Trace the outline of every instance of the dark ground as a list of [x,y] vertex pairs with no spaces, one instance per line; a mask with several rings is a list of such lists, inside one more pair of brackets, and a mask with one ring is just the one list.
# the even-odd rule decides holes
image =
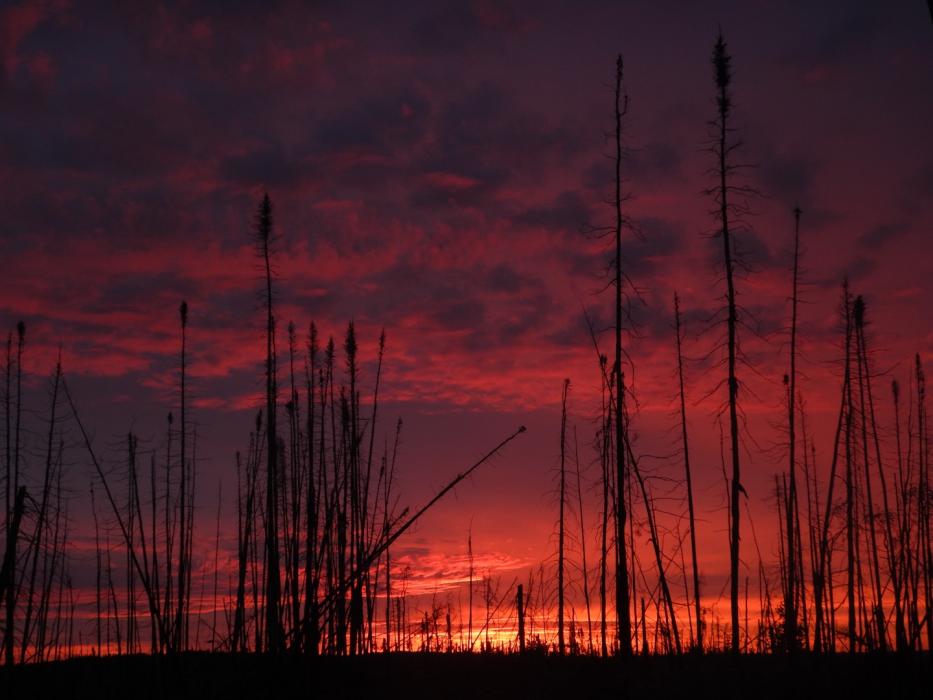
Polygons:
[[933,698],[933,665],[930,655],[907,656],[875,655],[817,657],[745,656],[735,658],[725,655],[635,658],[627,662],[587,657],[415,654],[372,655],[367,657],[307,659],[298,657],[189,653],[172,657],[146,656],[72,659],[68,661],[0,669],[0,697],[11,700],[34,698],[312,698],[554,698],[625,697],[640,698],[691,697],[777,698],[797,700],[804,698]]

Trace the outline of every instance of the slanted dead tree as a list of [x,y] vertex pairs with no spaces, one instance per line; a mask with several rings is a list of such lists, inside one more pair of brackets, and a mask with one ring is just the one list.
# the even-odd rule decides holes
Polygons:
[[[623,433],[623,444],[618,448],[627,454],[632,473],[637,481],[642,498],[649,532],[649,537],[655,560],[659,593],[659,600],[663,603],[668,627],[673,637],[675,650],[679,655],[682,650],[673,599],[667,577],[658,526],[656,521],[654,504],[630,443],[627,429],[628,419],[626,408],[623,403],[622,412],[626,427]],[[659,648],[655,643],[655,649]]]
[[688,510],[690,537],[693,590],[697,634],[695,647],[697,651],[703,652],[703,644],[704,624],[702,614],[699,569],[696,542],[696,524],[687,424],[684,374],[683,367],[682,337],[681,318],[679,298],[675,291],[674,301],[677,365],[679,396],[679,408]]
[[372,544],[370,549],[363,554],[361,566],[354,570],[335,587],[321,603],[323,610],[331,611],[335,606],[339,607],[339,603],[366,574],[368,570],[384,553],[390,547],[428,511],[459,484],[465,480],[481,466],[489,461],[526,430],[525,426],[520,426],[517,430],[507,437],[466,470],[456,476],[430,500],[412,515],[408,516],[409,508],[404,509],[391,525],[389,535]]
[[[895,629],[895,645],[898,650],[904,650],[907,644],[906,631],[903,625],[903,584],[898,565],[897,543],[894,536],[893,525],[897,518],[891,511],[888,487],[888,480],[883,460],[872,385],[872,373],[869,363],[869,353],[866,332],[865,306],[863,301],[860,323],[856,329],[864,391],[861,398],[864,424],[870,428],[870,434],[881,492],[881,518],[883,539],[886,551],[887,571],[893,596]],[[879,597],[877,614],[879,622],[881,648],[887,647],[886,617],[882,605],[884,599]]]
[[102,465],[92,445],[91,440],[77,410],[74,400],[68,387],[64,374],[60,379],[62,390],[67,400],[72,415],[81,435],[81,438],[94,467],[97,478],[103,487],[112,514],[119,528],[122,538],[131,558],[133,567],[143,586],[151,617],[157,627],[160,647],[170,642],[169,628],[162,611],[159,607],[148,569],[141,561],[134,546],[127,525],[115,498]]
[[859,294],[853,305],[853,316],[855,323],[856,357],[856,372],[857,376],[861,441],[862,452],[861,456],[864,469],[864,496],[866,500],[867,517],[870,551],[870,576],[873,589],[873,603],[870,613],[871,619],[875,626],[876,640],[882,650],[886,650],[887,642],[886,626],[884,612],[879,549],[877,541],[877,525],[872,483],[868,442],[868,427],[869,417],[867,408],[866,387],[867,378],[864,345],[865,302]]
[[49,536],[49,513],[56,462],[54,452],[54,444],[59,387],[61,375],[61,364],[60,357],[55,369],[49,413],[50,415],[43,483],[34,532],[27,553],[27,560],[31,559],[31,571],[25,600],[26,608],[24,613],[22,634],[20,642],[20,663],[25,663],[31,637],[37,582],[38,566],[43,550],[44,537]]
[[608,656],[612,646],[609,641],[607,608],[608,604],[608,557],[611,546],[610,521],[616,514],[616,493],[613,475],[614,423],[614,373],[608,368],[608,357],[600,352],[596,331],[588,314],[584,308],[584,315],[591,341],[598,363],[600,378],[600,408],[599,423],[595,437],[595,447],[600,461],[600,481],[601,503],[599,535],[600,541],[599,576],[600,634],[600,652],[603,657]]

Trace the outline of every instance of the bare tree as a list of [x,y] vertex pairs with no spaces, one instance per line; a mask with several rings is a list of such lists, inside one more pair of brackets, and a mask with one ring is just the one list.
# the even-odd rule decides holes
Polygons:
[[586,535],[580,460],[576,429],[575,426],[574,433],[575,467],[578,516],[580,528],[581,563],[582,573],[582,584],[587,621],[588,641],[588,651],[592,654],[593,646],[593,630],[590,606],[590,593],[589,572],[587,556]]
[[620,54],[616,62],[614,102],[615,130],[615,255],[614,259],[615,311],[615,325],[614,329],[615,355],[613,370],[616,399],[615,421],[616,519],[616,607],[620,653],[624,656],[630,656],[632,652],[629,581],[627,568],[626,521],[626,467],[623,434],[624,430],[621,406],[624,400],[622,336],[623,310],[623,295],[622,252],[621,242],[623,228],[622,197],[622,122],[628,107],[628,98],[623,89],[623,62]]
[[558,568],[558,650],[561,657],[565,654],[564,617],[564,565],[565,535],[564,517],[566,496],[566,480],[565,475],[567,404],[567,400],[570,383],[570,379],[565,379],[563,384],[561,402],[560,458],[559,503]]
[[795,651],[797,647],[797,601],[795,585],[797,575],[795,522],[796,508],[796,438],[795,429],[796,407],[796,358],[799,255],[799,229],[801,210],[798,206],[794,208],[794,245],[791,304],[790,351],[790,366],[788,378],[787,404],[788,414],[788,460],[789,478],[785,517],[786,525],[786,539],[787,569],[784,604],[785,621],[784,640],[787,651]]
[[737,211],[730,198],[739,189],[730,182],[736,168],[730,157],[740,145],[729,137],[733,130],[730,124],[732,101],[730,86],[732,81],[731,58],[721,32],[715,44],[712,58],[716,91],[717,117],[713,125],[717,132],[712,150],[717,160],[716,171],[718,183],[710,192],[714,197],[717,207],[715,214],[719,227],[717,232],[723,243],[723,262],[726,287],[727,331],[727,374],[729,429],[732,469],[732,478],[730,484],[730,594],[731,648],[736,654],[739,650],[739,596],[740,528],[739,495],[744,489],[741,483],[738,408],[738,394],[739,384],[736,372],[738,349],[738,314],[736,301],[734,248],[731,218]]
[[681,318],[679,299],[675,292],[674,300],[676,343],[678,375],[680,418],[688,509],[690,537],[694,603],[697,629],[696,650],[703,652],[703,639],[704,625],[702,614],[698,561],[696,543],[696,527],[692,480],[690,462],[686,412],[685,387],[683,365]]
[[284,634],[280,613],[281,584],[278,533],[278,479],[279,459],[276,417],[277,413],[277,394],[275,332],[272,249],[273,223],[272,202],[266,193],[258,208],[255,225],[258,252],[262,260],[265,283],[264,297],[266,304],[266,440],[267,454],[266,473],[265,546],[266,567],[265,600],[266,650],[273,653],[281,651],[284,645]]
[[180,442],[179,497],[179,520],[180,526],[177,603],[175,618],[174,637],[173,647],[177,650],[183,650],[188,646],[185,633],[186,623],[184,612],[186,604],[188,532],[186,515],[187,485],[186,426],[187,422],[186,409],[186,336],[188,313],[187,303],[183,300],[179,308],[181,336],[180,363]]

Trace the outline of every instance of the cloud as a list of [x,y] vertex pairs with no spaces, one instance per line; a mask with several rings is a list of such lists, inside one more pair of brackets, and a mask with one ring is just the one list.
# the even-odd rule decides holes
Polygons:
[[561,192],[551,203],[540,206],[531,206],[513,216],[513,220],[517,225],[574,233],[584,230],[591,217],[589,209],[579,192],[571,191]]
[[412,24],[409,43],[415,51],[427,54],[462,54],[482,45],[487,45],[499,39],[499,36],[520,31],[524,24],[510,3],[493,0],[487,0],[482,2],[464,3],[447,3],[432,7]]
[[844,9],[838,8],[827,17],[809,13],[804,14],[802,19],[816,20],[818,31],[801,34],[784,57],[786,64],[796,68],[806,82],[824,82],[845,73],[845,67],[858,56],[869,54],[889,20],[889,14],[870,4],[848,4]]
[[815,165],[805,158],[772,152],[764,153],[755,171],[755,176],[760,185],[762,193],[768,197],[776,199],[788,206],[794,206],[799,203],[807,203],[810,199],[810,193],[815,173]]
[[891,241],[905,235],[910,230],[907,226],[901,223],[896,223],[892,224],[882,224],[875,227],[858,236],[857,243],[864,251],[876,252],[890,244]]

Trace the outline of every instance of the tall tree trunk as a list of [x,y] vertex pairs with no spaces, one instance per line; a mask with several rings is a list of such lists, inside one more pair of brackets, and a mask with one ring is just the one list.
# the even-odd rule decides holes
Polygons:
[[600,358],[601,380],[601,422],[598,437],[600,444],[600,455],[602,498],[601,525],[600,530],[601,541],[600,554],[600,629],[601,651],[603,657],[608,656],[607,593],[607,557],[610,498],[610,470],[611,414],[611,396],[607,396],[608,382],[606,368],[607,360],[604,354]]
[[731,526],[730,539],[730,590],[731,648],[736,654],[739,650],[739,555],[740,533],[739,494],[743,489],[740,478],[739,428],[737,408],[738,400],[738,380],[736,375],[738,318],[734,277],[733,247],[731,237],[729,196],[732,190],[728,180],[733,168],[729,162],[729,155],[736,145],[729,143],[728,136],[730,132],[729,121],[732,105],[729,88],[731,81],[731,57],[727,52],[726,43],[720,33],[714,48],[713,61],[717,95],[718,118],[717,122],[718,134],[715,151],[718,161],[718,185],[717,192],[718,214],[723,244],[724,270],[727,288],[727,332],[728,402],[732,472],[730,499]]
[[[9,668],[14,663],[15,612],[18,596],[16,574],[16,556],[18,532],[14,533],[11,526],[12,518],[7,520],[7,554],[11,562],[10,579],[6,588],[6,620],[4,636],[4,661]],[[12,477],[12,486],[10,490],[15,499],[19,494],[20,462],[20,439],[22,400],[22,361],[25,338],[25,325],[21,320],[17,325],[16,384],[15,427],[11,470],[8,444],[8,461],[7,472],[8,482]],[[9,401],[7,397],[7,423],[9,424]],[[9,374],[9,347],[8,349],[7,373]],[[14,500],[13,509],[13,517],[16,510]],[[9,425],[7,438],[9,443]]]
[[95,600],[96,604],[96,613],[95,617],[96,627],[96,653],[98,657],[101,656],[102,634],[101,628],[102,612],[102,595],[101,591],[102,583],[102,559],[100,541],[100,533],[93,486],[93,481],[90,487],[92,513],[94,522],[96,563],[96,596]]
[[798,283],[799,263],[799,231],[801,208],[794,207],[794,246],[791,305],[792,303],[790,337],[790,367],[788,381],[787,403],[788,415],[788,460],[789,478],[786,508],[787,568],[784,607],[785,614],[784,639],[786,652],[797,651],[797,603],[796,580],[797,576],[796,539],[796,435],[795,431],[796,407],[796,358]]
[[[865,417],[871,424],[871,435],[874,448],[874,455],[878,470],[878,475],[882,498],[882,517],[885,546],[887,551],[888,571],[893,591],[893,599],[895,611],[895,642],[897,650],[903,650],[906,645],[906,633],[903,626],[902,607],[902,582],[898,568],[898,555],[896,550],[892,528],[892,522],[885,470],[883,464],[875,411],[868,356],[867,342],[865,332],[864,317],[862,324],[857,328],[862,367],[864,375],[865,393],[867,400],[867,413]],[[885,624],[883,610],[880,609],[881,599],[879,599],[878,620],[883,631]]]
[[621,239],[623,226],[621,170],[622,164],[622,120],[627,111],[628,98],[623,92],[623,62],[620,54],[617,58],[616,69],[614,113],[615,117],[615,279],[615,358],[613,370],[615,378],[616,398],[616,419],[615,423],[616,467],[616,610],[620,653],[624,656],[630,656],[632,651],[629,585],[625,532],[626,525],[625,486],[626,482],[622,414],[618,407],[622,405],[624,390],[622,375],[622,294],[623,282],[621,256]]
[[559,510],[558,563],[558,652],[562,657],[565,653],[564,618],[564,521],[566,480],[565,475],[567,400],[570,383],[569,379],[565,379],[563,385],[561,404],[560,457]]
[[[244,518],[243,491],[243,474],[241,456],[238,450],[235,457],[236,465],[237,488],[237,582],[234,606],[233,625],[229,640],[231,652],[235,653],[240,649],[240,645],[245,615],[245,589],[247,549],[245,539],[245,532],[248,528],[248,524]],[[252,436],[249,440],[252,444]]]
[[186,582],[187,522],[185,514],[187,493],[186,432],[186,333],[188,309],[187,303],[183,301],[179,308],[181,333],[180,366],[180,443],[179,518],[180,525],[177,597],[178,596],[175,618],[175,637],[173,646],[176,651],[183,651],[186,645],[184,631],[185,627],[184,618]]
[[[848,414],[848,405],[850,374],[849,360],[851,335],[850,308],[848,285],[845,281],[843,287],[842,313],[845,337],[844,370],[839,412],[835,431],[830,471],[827,487],[826,506],[820,526],[819,540],[818,567],[814,580],[814,596],[817,607],[817,618],[814,645],[817,652],[823,651],[825,646],[830,651],[835,650],[835,621],[833,612],[835,608],[831,602],[833,595],[830,542],[829,531],[834,508],[834,489],[840,453],[839,444],[845,426],[845,438],[848,439],[849,429]],[[823,613],[824,599],[827,612],[825,617],[829,632],[827,639],[823,638]]]
[[[12,370],[13,364],[12,333],[8,333],[6,346],[5,369],[4,408],[5,432],[5,492],[4,533],[6,546],[5,553],[10,552],[11,532],[14,510],[13,500],[16,495],[13,491],[12,430]],[[11,637],[12,623],[11,614],[14,606],[13,591],[4,589],[1,598],[5,609],[4,619],[5,631],[3,641],[3,651],[5,663],[10,663],[9,658],[6,653],[7,647],[7,637]]]
[[[306,362],[307,422],[307,458],[308,462],[307,485],[305,563],[305,600],[304,619],[305,637],[304,642],[306,654],[316,655],[318,651],[319,631],[318,598],[319,572],[317,550],[318,546],[319,500],[315,472],[315,397],[314,386],[317,369],[318,343],[316,326],[312,323],[309,328],[308,351]],[[322,462],[317,468],[323,472],[324,466]]]
[[32,631],[31,626],[34,608],[34,602],[39,558],[42,553],[43,536],[47,528],[49,502],[52,484],[54,463],[53,444],[56,425],[56,413],[61,372],[60,359],[56,366],[53,382],[45,466],[41,499],[37,516],[35,531],[31,541],[31,572],[26,599],[26,609],[24,617],[20,651],[20,663],[25,663],[27,651]]
[[266,634],[265,647],[268,652],[275,653],[283,651],[284,637],[280,612],[281,585],[278,535],[279,461],[277,429],[277,394],[274,303],[271,241],[273,229],[272,205],[269,196],[265,194],[259,207],[256,219],[256,230],[265,276],[266,326],[266,413],[267,439],[265,538],[266,576],[265,587],[265,616]]
[[471,528],[468,532],[468,560],[469,572],[468,576],[469,580],[468,587],[468,632],[469,650],[472,650],[473,640],[473,604],[474,582],[474,560],[472,546]]
[[[155,607],[157,611],[161,605],[160,598],[160,590],[157,519],[158,501],[156,474],[156,456],[154,452],[150,457],[150,520],[152,544],[151,568],[152,583]],[[150,613],[150,640],[151,654],[161,650],[162,639],[157,634],[157,627],[154,616]]]
[[845,439],[846,531],[847,563],[847,610],[849,646],[848,653],[854,653],[856,642],[858,638],[856,624],[857,602],[855,598],[856,579],[855,508],[855,475],[853,466],[852,441],[854,403],[852,395],[851,378],[851,338],[852,334],[851,313],[851,301],[846,284],[845,289],[846,334],[845,349],[845,379],[844,383],[846,404],[845,417]]
[[593,652],[593,631],[590,598],[590,588],[586,541],[586,530],[585,525],[580,462],[576,428],[574,428],[575,469],[576,477],[577,504],[580,528],[580,537],[582,564],[582,577],[584,600],[586,611],[588,638],[588,654]]
[[883,651],[887,647],[885,618],[883,610],[883,597],[876,529],[876,523],[871,476],[869,468],[870,460],[868,449],[868,416],[866,392],[865,386],[868,379],[866,371],[865,352],[863,340],[865,305],[862,297],[858,296],[854,303],[854,314],[856,334],[856,358],[859,389],[859,414],[861,421],[862,456],[865,475],[865,492],[867,509],[871,560],[871,580],[874,590],[874,604],[871,611],[871,619],[875,623],[878,643]]
[[524,654],[525,648],[525,610],[523,594],[523,587],[520,583],[517,588],[517,605],[518,627],[519,654]]
[[919,485],[918,520],[918,536],[919,560],[924,584],[925,604],[925,624],[927,632],[927,651],[933,651],[933,548],[931,548],[931,506],[931,486],[929,478],[929,438],[927,434],[927,416],[925,400],[925,377],[919,353],[915,355],[915,367],[918,395],[917,427],[918,433]]
[[217,611],[218,593],[219,553],[219,544],[221,528],[222,486],[222,481],[218,481],[218,488],[216,523],[215,552],[214,562],[213,583],[213,590],[211,610],[212,614],[211,619],[211,651],[217,651],[218,645]]
[[169,651],[173,650],[175,637],[173,628],[174,618],[173,612],[174,600],[173,586],[174,582],[173,564],[174,554],[174,510],[172,506],[171,472],[172,466],[173,427],[174,417],[170,411],[167,416],[164,510],[165,552],[165,589],[162,602],[163,606],[161,614],[166,626],[166,635],[164,642]]

